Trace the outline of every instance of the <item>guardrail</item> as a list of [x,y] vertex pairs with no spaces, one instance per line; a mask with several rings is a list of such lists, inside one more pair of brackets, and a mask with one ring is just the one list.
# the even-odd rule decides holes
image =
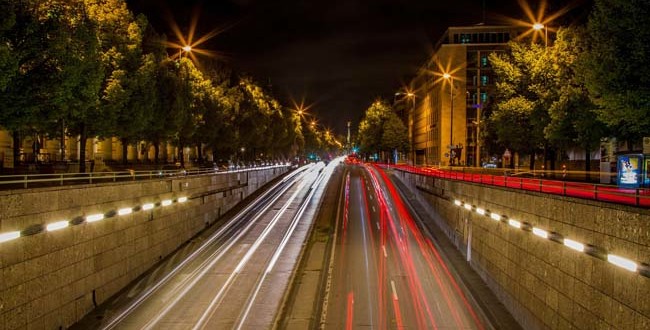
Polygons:
[[188,169],[138,171],[132,170],[109,172],[75,173],[43,174],[7,175],[0,176],[0,190],[35,188],[58,186],[125,181],[146,180],[198,175],[221,173],[233,173],[246,171],[289,166],[285,164],[263,166],[243,167],[234,169],[224,170],[212,168],[204,169]]
[[[527,178],[516,176],[487,174],[431,168],[416,167],[408,165],[390,165],[390,167],[413,173],[435,177],[510,188],[564,196],[595,200],[606,202],[636,206],[639,207],[650,208],[650,188],[624,188],[608,185],[536,178]],[[388,165],[380,165],[385,168]]]

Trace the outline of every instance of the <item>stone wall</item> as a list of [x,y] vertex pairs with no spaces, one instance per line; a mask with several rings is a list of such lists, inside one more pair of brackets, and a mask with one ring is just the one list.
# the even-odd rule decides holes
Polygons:
[[[261,186],[288,170],[284,166],[236,173],[220,173],[212,175],[191,176],[127,183],[85,185],[51,188],[5,191],[0,192],[0,233],[21,230],[23,237],[0,243],[0,329],[39,328],[48,329],[67,328],[176,249]],[[69,227],[54,231],[45,231],[45,225],[64,219],[72,223]],[[86,216],[103,213],[107,218],[94,222],[83,221]],[[117,215],[117,210],[133,207],[133,214]],[[153,209],[141,210],[143,204],[154,203]],[[173,203],[165,206],[161,203],[167,200]],[[184,203],[182,197],[189,198]]]
[[[642,266],[640,271],[632,272],[606,262],[606,253],[619,255],[640,263],[650,262],[650,210],[613,204],[447,180],[396,171],[397,175],[411,187],[419,190],[419,197],[425,199],[436,222],[466,257],[470,254],[471,264],[525,329],[650,329],[650,280],[647,266]],[[568,238],[585,244],[587,253],[573,250],[563,244],[563,238]],[[495,221],[488,216],[492,212],[522,222],[522,228],[513,227],[505,220]],[[531,233],[532,226],[549,231],[550,239],[543,239]],[[469,211],[453,203],[456,199],[474,206],[473,211]],[[476,213],[476,206],[486,210],[486,216]]]

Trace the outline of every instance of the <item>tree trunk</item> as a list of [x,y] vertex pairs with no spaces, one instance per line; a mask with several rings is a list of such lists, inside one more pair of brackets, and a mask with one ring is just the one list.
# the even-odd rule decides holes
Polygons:
[[127,165],[128,163],[128,146],[127,141],[124,137],[122,140],[121,138],[122,146],[122,163],[123,165]]
[[586,181],[589,182],[591,181],[591,175],[590,152],[588,145],[586,148],[585,146],[585,158],[586,160],[585,165]]
[[533,150],[530,154],[530,163],[529,168],[532,172],[535,168],[535,160],[536,152],[534,151]]
[[85,173],[86,171],[86,145],[87,139],[86,124],[82,123],[80,128],[80,144],[79,165],[79,172],[81,173]]
[[198,163],[203,163],[203,153],[201,144],[200,141],[197,145],[197,159]]
[[180,160],[180,164],[181,168],[185,168],[184,158],[183,143],[181,142],[179,142],[179,149],[178,153]]
[[155,143],[154,141],[154,148],[155,158],[154,162],[157,164],[159,161],[160,146],[160,142],[156,141]]
[[61,127],[60,147],[61,157],[61,161],[63,161],[66,159],[66,155],[65,136],[65,122],[66,121],[62,120]]
[[18,131],[13,131],[12,135],[13,139],[13,160],[14,170],[15,170],[19,167],[20,163],[20,147],[21,143],[20,139],[20,135]]

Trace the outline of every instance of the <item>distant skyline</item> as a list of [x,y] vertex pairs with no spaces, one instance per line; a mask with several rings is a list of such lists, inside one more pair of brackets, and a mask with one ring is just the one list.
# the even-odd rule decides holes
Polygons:
[[[173,20],[186,35],[194,15],[197,20],[196,36],[204,35],[216,29],[224,30],[201,46],[206,49],[217,52],[226,63],[237,71],[249,73],[263,85],[271,84],[273,93],[286,105],[291,105],[291,100],[313,106],[309,110],[322,125],[332,129],[338,134],[346,133],[346,121],[352,121],[355,128],[365,111],[375,99],[382,97],[390,101],[395,91],[405,85],[431,54],[432,48],[448,27],[481,24],[507,24],[506,17],[521,19],[526,18],[517,1],[461,0],[440,2],[428,0],[364,0],[298,1],[226,0],[210,1],[188,0],[127,0],[130,9],[137,13],[144,13],[158,32],[167,34],[169,41],[176,41],[169,22]],[[592,1],[571,1],[574,10],[559,20],[562,26],[585,18]],[[567,5],[566,1],[549,1],[546,12],[551,13]],[[536,12],[538,1],[530,3]]]

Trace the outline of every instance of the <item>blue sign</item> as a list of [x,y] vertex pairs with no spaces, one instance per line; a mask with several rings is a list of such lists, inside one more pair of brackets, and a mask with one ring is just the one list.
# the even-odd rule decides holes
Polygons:
[[617,183],[620,187],[629,188],[638,188],[642,183],[642,175],[641,177],[643,162],[643,155],[629,154],[631,155],[622,155],[618,156],[617,163]]

